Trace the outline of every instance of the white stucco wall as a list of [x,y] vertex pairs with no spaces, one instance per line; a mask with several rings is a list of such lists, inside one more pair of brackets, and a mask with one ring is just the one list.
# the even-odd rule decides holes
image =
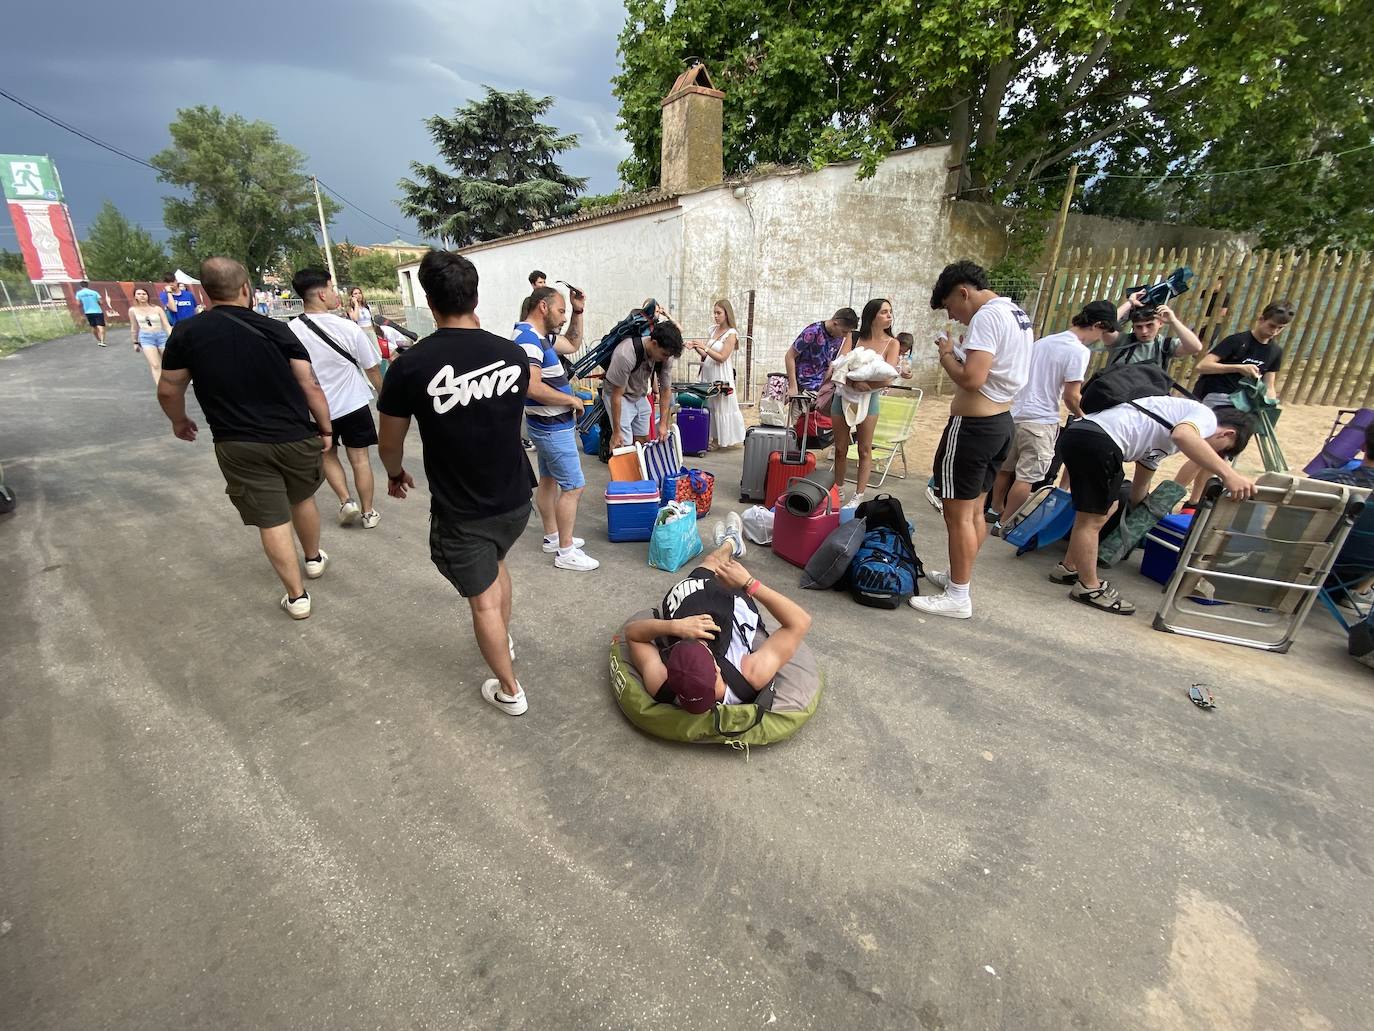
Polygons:
[[[484,327],[501,334],[507,334],[516,322],[522,301],[530,293],[528,274],[536,268],[545,272],[552,287],[558,279],[569,281],[588,294],[588,309],[584,329],[587,339],[596,339],[650,295],[666,301],[671,289],[675,296],[681,284],[671,282],[681,264],[681,211],[671,207],[604,223],[569,227],[563,230],[462,250],[476,266],[479,276],[479,302],[477,311]],[[416,305],[425,304],[416,280]],[[419,265],[402,267],[403,274]]]
[[743,328],[747,290],[755,290],[754,377],[757,383],[769,371],[782,369],[782,354],[802,328],[846,305],[859,312],[870,297],[884,296],[893,302],[897,317],[895,329],[916,332],[919,341],[929,338],[937,323],[929,309],[929,291],[940,269],[950,258],[931,245],[942,238],[947,213],[943,194],[949,150],[945,145],[908,150],[888,157],[869,180],[856,180],[857,164],[834,165],[815,172],[775,175],[735,187],[727,186],[682,197],[684,236],[680,320],[689,330],[708,323],[711,303],[718,296],[730,297]]
[[[846,305],[859,311],[871,296],[891,298],[897,313],[896,329],[917,333],[919,357],[938,323],[928,306],[931,285],[945,263],[959,256],[943,254],[948,213],[943,194],[949,148],[938,145],[892,154],[869,180],[855,180],[856,164],[835,165],[813,172],[791,172],[684,195],[672,206],[600,224],[581,225],[464,250],[478,268],[480,279],[479,317],[496,332],[508,332],[528,291],[527,274],[536,268],[585,289],[590,299],[586,333],[593,340],[650,295],[669,303],[686,336],[701,336],[710,330],[712,303],[721,296],[731,300],[742,333],[746,324],[748,291],[755,290],[754,382],[782,366],[782,355],[802,328]],[[744,372],[743,354],[735,365],[740,376]]]

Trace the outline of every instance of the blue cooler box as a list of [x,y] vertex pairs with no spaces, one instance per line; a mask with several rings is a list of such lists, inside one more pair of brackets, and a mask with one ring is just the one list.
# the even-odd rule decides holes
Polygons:
[[655,520],[661,504],[659,487],[653,480],[638,481],[613,481],[608,484],[604,495],[607,507],[608,536],[609,542],[646,542],[650,540]]
[[1144,539],[1143,555],[1140,570],[1143,575],[1163,585],[1167,585],[1174,573],[1179,557],[1178,552],[1169,550],[1159,542],[1165,541],[1177,548],[1181,548],[1187,536],[1193,518],[1191,514],[1173,514],[1164,517]]

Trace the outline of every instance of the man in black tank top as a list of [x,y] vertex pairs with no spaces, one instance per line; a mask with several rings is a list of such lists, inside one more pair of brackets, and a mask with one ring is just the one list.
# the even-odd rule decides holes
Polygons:
[[[694,714],[709,712],[717,703],[770,705],[771,685],[779,669],[792,659],[810,627],[811,616],[793,601],[759,582],[732,556],[733,544],[727,541],[666,594],[657,618],[628,623],[625,631],[632,662],[641,675],[646,690],[660,703],[674,703]],[[760,607],[778,620],[780,627],[770,635],[763,626]]]

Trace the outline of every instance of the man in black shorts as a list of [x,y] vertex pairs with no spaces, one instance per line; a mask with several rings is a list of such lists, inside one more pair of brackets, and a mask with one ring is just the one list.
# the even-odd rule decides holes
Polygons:
[[416,482],[402,466],[405,440],[412,417],[418,421],[431,497],[430,551],[435,566],[469,602],[475,635],[483,658],[495,676],[481,685],[482,698],[512,716],[527,711],[527,698],[513,671],[514,645],[509,633],[512,587],[504,558],[529,521],[534,476],[519,440],[529,375],[529,359],[518,344],[480,329],[477,317],[478,273],[470,261],[457,253],[431,250],[420,263],[419,279],[438,328],[392,362],[377,405],[381,421],[379,455],[387,471],[389,495],[403,499]]
[[1067,556],[1050,575],[1050,581],[1071,586],[1071,599],[1116,614],[1131,615],[1136,608],[1096,574],[1100,531],[1115,508],[1124,479],[1124,462],[1136,463],[1131,490],[1132,505],[1144,501],[1160,461],[1179,451],[1211,475],[1219,477],[1233,497],[1244,499],[1253,493],[1254,481],[1238,474],[1228,461],[1243,451],[1255,429],[1252,417],[1232,407],[1210,409],[1191,398],[1147,396],[1097,412],[1071,423],[1060,434],[1057,448],[1070,479],[1070,489],[1076,514]]
[[950,318],[968,327],[967,336],[957,345],[946,332],[936,339],[940,366],[956,386],[950,417],[936,449],[933,488],[941,501],[949,548],[949,571],[927,570],[927,579],[945,592],[930,596],[912,596],[910,606],[925,614],[968,619],[972,614],[970,587],[975,558],[989,530],[983,516],[986,497],[1009,450],[1015,426],[1010,411],[1013,399],[1029,377],[1033,337],[1030,319],[1018,305],[990,289],[986,271],[968,260],[947,265],[934,286],[930,302],[933,310],[945,309]]
[[294,619],[305,619],[311,614],[311,599],[302,582],[292,530],[300,540],[307,579],[322,576],[329,558],[319,546],[320,526],[314,495],[322,479],[322,452],[332,444],[329,410],[304,347],[284,324],[252,311],[249,278],[243,266],[230,258],[214,257],[201,263],[200,280],[211,305],[204,315],[176,324],[165,347],[157,397],[178,438],[194,442],[199,427],[186,415],[185,394],[191,384],[212,431],[216,456],[226,482],[226,491],[245,524],[259,528],[263,547],[286,591],[279,604]]

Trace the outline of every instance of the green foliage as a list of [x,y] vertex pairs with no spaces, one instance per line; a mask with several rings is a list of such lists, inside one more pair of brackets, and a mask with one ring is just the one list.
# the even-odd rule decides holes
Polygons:
[[[171,244],[175,262],[192,271],[207,256],[222,255],[237,258],[255,278],[259,269],[268,270],[281,254],[313,245],[318,226],[314,193],[300,152],[279,140],[275,128],[265,122],[252,121],[203,106],[180,110],[169,128],[173,145],[150,158],[163,181],[188,191],[190,196],[164,199],[164,222],[173,232]],[[327,195],[323,198],[326,220],[339,211],[338,206]]]
[[626,200],[629,195],[624,192],[614,192],[609,194],[593,195],[584,195],[578,198],[576,202],[578,212],[585,212],[595,209],[614,206]]
[[168,258],[163,248],[144,230],[128,222],[111,201],[106,200],[90,227],[88,238],[82,242],[81,248],[88,277],[93,280],[133,281],[155,281],[168,269]]
[[12,300],[17,302],[22,298],[33,297],[33,289],[21,253],[0,249],[0,282],[4,283]]
[[1154,211],[1299,241],[1367,238],[1374,199],[1370,164],[1350,158],[1265,179],[1231,178],[1208,189],[1115,185],[1100,189],[1092,176],[1133,151],[1132,175],[1233,168],[1348,149],[1374,141],[1374,22],[1347,0],[1191,0],[1169,5],[1135,0],[889,0],[801,9],[787,0],[627,0],[627,19],[619,40],[623,69],[612,81],[633,155],[621,165],[621,178],[633,189],[658,185],[661,101],[688,54],[702,56],[724,98],[724,149],[726,174],[739,174],[765,162],[816,164],[858,158],[863,177],[894,147],[948,141],[954,147],[958,192],[965,197],[1034,206],[1056,200],[1071,162],[1079,160],[1093,209],[1122,214],[1151,198]]
[[455,247],[529,230],[536,221],[574,212],[576,195],[585,188],[586,179],[565,174],[555,158],[577,145],[577,135],[557,135],[553,127],[537,121],[553,107],[553,97],[536,98],[523,90],[506,93],[485,86],[485,97],[457,109],[451,119],[436,115],[424,121],[442,160],[457,174],[450,174],[435,166],[412,162],[413,179],[400,179],[399,186],[405,196],[399,205],[404,214],[414,219],[424,235],[439,237]]
[[353,259],[351,267],[351,281],[369,290],[394,290],[397,286],[397,276],[396,272],[399,263],[391,253],[384,251],[370,251]]

